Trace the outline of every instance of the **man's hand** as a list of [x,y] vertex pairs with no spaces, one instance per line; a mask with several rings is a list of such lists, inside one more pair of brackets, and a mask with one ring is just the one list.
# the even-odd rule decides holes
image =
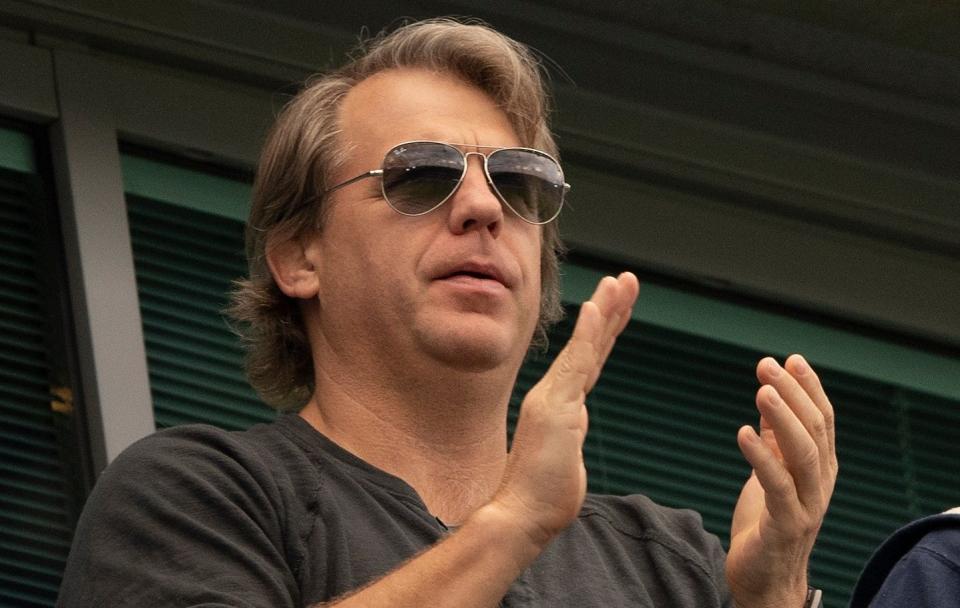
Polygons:
[[582,305],[572,336],[544,376],[527,394],[522,404],[503,482],[491,505],[504,510],[531,542],[537,552],[575,518],[585,497],[586,475],[582,455],[582,446],[587,430],[588,418],[585,400],[596,381],[617,337],[629,321],[639,288],[637,278],[631,273],[623,273],[618,278],[606,277],[600,282],[591,299]]
[[757,393],[756,402],[760,415],[760,435],[749,426],[741,427],[737,437],[740,449],[753,468],[753,473],[743,488],[733,518],[726,572],[731,591],[739,608],[801,608],[806,593],[808,560],[833,491],[838,469],[835,447],[834,412],[817,376],[801,356],[791,355],[782,368],[772,357],[761,360],[757,368],[757,376],[762,385]]
[[585,497],[586,477],[581,450],[588,423],[584,399],[595,383],[616,338],[628,322],[639,287],[636,277],[629,273],[603,278],[590,300],[583,305],[573,335],[540,382],[525,396],[502,483],[492,500],[472,513],[458,530],[382,578],[328,606],[352,607],[392,606],[485,607],[497,605],[519,574],[536,558],[551,539],[575,518]]

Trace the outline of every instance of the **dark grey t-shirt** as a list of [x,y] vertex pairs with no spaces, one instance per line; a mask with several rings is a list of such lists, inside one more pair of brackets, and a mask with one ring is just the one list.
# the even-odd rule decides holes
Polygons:
[[[449,533],[406,482],[366,463],[327,439],[296,415],[287,415],[272,423],[235,433],[197,424],[162,431],[133,445],[102,474],[79,522],[58,601],[61,607],[299,607],[329,600],[376,579]],[[724,554],[717,538],[705,532],[697,513],[660,507],[642,496],[618,497],[589,495],[576,519],[517,580],[503,601],[504,606],[708,608],[731,605],[723,574]]]

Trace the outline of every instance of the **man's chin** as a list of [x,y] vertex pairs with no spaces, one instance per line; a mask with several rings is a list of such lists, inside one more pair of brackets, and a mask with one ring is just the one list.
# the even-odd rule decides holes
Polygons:
[[432,326],[420,336],[423,347],[433,358],[447,367],[467,372],[482,372],[505,366],[519,366],[529,346],[530,336],[520,337],[515,328],[508,328],[487,318],[463,322],[445,327],[439,324]]

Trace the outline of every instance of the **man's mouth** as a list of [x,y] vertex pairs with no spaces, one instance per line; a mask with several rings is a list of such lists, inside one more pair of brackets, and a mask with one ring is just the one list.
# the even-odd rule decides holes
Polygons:
[[495,281],[507,287],[509,287],[501,272],[495,266],[491,265],[474,263],[469,263],[455,268],[438,278],[442,280],[451,279],[462,277],[472,279]]

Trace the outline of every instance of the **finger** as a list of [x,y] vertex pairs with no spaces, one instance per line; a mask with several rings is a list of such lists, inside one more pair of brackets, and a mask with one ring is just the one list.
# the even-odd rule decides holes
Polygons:
[[623,272],[617,278],[617,290],[616,294],[617,298],[614,310],[618,319],[610,324],[610,333],[614,339],[621,333],[631,319],[631,313],[639,292],[639,282],[636,276],[630,272]]
[[760,436],[761,438],[779,460],[783,461],[783,456],[777,443],[774,431],[763,415],[760,415]]
[[785,369],[796,379],[819,410],[823,418],[823,431],[825,435],[827,447],[827,453],[825,457],[829,465],[835,470],[836,466],[835,423],[834,409],[826,394],[818,377],[812,368],[800,354],[793,354],[785,361]]
[[611,289],[615,287],[617,279],[609,275],[601,278],[588,301],[594,302],[599,308],[601,313],[605,315],[608,312],[612,294]]
[[764,497],[767,508],[775,519],[779,519],[784,513],[788,515],[796,510],[797,496],[795,484],[790,474],[781,462],[750,426],[743,426],[738,430],[737,439],[738,445],[742,453],[753,469],[753,472],[765,493]]
[[581,307],[571,338],[560,352],[547,371],[542,381],[549,386],[552,400],[564,403],[582,402],[585,394],[589,392],[596,374],[598,364],[596,350],[602,331],[602,315],[594,302],[588,300]]
[[605,277],[599,282],[592,296],[581,308],[571,339],[553,362],[545,377],[550,376],[552,386],[555,382],[553,397],[568,401],[581,394],[588,393],[593,387],[612,348],[615,337],[625,326],[639,290],[639,283],[633,273],[622,273],[619,278]]
[[603,328],[597,352],[604,353],[608,342],[615,326],[619,323],[619,308],[618,304],[620,288],[618,279],[610,276],[606,276],[601,279],[589,301],[596,304],[603,318]]
[[819,504],[823,489],[821,485],[821,467],[818,446],[796,414],[771,385],[765,385],[758,390],[756,402],[758,409],[772,430],[776,440],[776,444],[782,455],[782,463],[793,478],[798,496],[803,504]]
[[629,313],[632,307],[639,289],[638,281],[632,273],[623,273],[617,278],[609,276],[603,277],[599,282],[589,301],[596,305],[601,315],[602,330],[594,343],[596,358],[596,364],[594,373],[587,383],[588,387],[592,387],[598,379],[603,366],[611,351],[616,338],[629,320]]
[[631,319],[631,312],[639,291],[639,283],[635,275],[629,272],[623,272],[615,279],[608,277],[610,281],[602,281],[602,285],[598,286],[598,291],[604,287],[603,298],[605,321],[605,329],[600,351],[601,358],[605,360],[609,354],[617,338]]
[[605,319],[609,319],[619,314],[630,310],[639,290],[639,283],[635,275],[629,272],[624,272],[617,277],[607,276],[603,277],[589,300],[597,305]]
[[803,385],[792,374],[787,372],[771,357],[766,357],[758,365],[757,375],[761,382],[771,385],[788,405],[801,422],[815,443],[818,451],[818,459],[821,475],[829,475],[831,470],[832,450],[826,427],[826,418]]
[[[600,355],[601,362],[605,362],[608,358],[614,347],[618,338],[632,318],[632,310],[637,298],[639,290],[639,282],[632,273],[624,272],[617,279],[617,299],[612,317],[608,321]],[[598,370],[598,376],[602,368],[601,366]]]

